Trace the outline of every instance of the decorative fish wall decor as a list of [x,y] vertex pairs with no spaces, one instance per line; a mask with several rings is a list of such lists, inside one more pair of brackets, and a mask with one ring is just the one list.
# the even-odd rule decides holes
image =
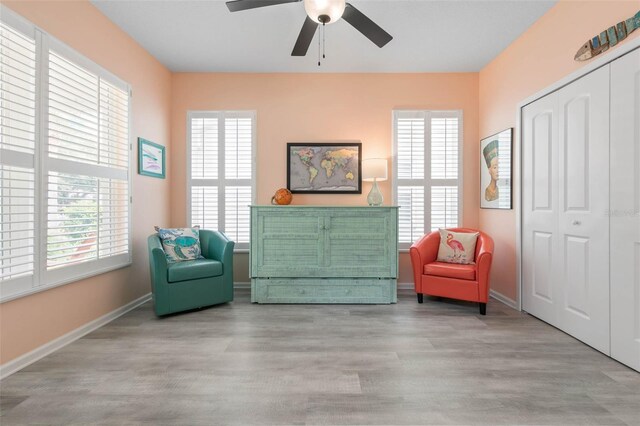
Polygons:
[[585,43],[577,52],[574,58],[577,61],[585,61],[594,57],[607,50],[627,38],[628,35],[640,27],[640,11],[633,16],[609,28]]

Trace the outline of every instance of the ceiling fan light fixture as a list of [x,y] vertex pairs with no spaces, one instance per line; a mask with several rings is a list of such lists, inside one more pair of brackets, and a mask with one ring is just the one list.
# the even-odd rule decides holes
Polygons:
[[305,10],[310,19],[316,22],[324,24],[330,24],[336,22],[341,18],[344,12],[346,4],[346,0],[304,0],[304,4]]

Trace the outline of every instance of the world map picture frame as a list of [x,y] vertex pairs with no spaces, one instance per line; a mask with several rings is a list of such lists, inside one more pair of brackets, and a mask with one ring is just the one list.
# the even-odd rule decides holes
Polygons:
[[362,194],[362,143],[358,141],[341,141],[339,142],[295,142],[287,143],[287,189],[294,194]]

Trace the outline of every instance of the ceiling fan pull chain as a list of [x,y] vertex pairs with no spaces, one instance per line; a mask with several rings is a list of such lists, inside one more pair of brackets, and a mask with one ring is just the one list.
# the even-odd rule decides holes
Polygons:
[[[318,66],[321,66],[320,53],[321,55],[321,38],[319,33],[318,40]],[[322,27],[321,26],[320,31],[322,31]]]
[[322,58],[325,59],[325,48],[326,44],[325,39],[325,23],[323,23],[322,30]]

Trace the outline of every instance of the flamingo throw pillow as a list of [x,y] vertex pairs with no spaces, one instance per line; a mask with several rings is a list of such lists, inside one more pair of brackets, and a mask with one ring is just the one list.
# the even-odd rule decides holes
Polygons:
[[175,262],[198,259],[202,257],[199,236],[199,227],[189,228],[184,228],[164,229],[156,226],[155,229],[158,233],[168,260]]
[[473,264],[475,260],[475,251],[477,240],[479,233],[467,233],[455,232],[444,229],[439,229],[440,237],[440,243],[438,252],[437,261],[449,263],[464,264]]

